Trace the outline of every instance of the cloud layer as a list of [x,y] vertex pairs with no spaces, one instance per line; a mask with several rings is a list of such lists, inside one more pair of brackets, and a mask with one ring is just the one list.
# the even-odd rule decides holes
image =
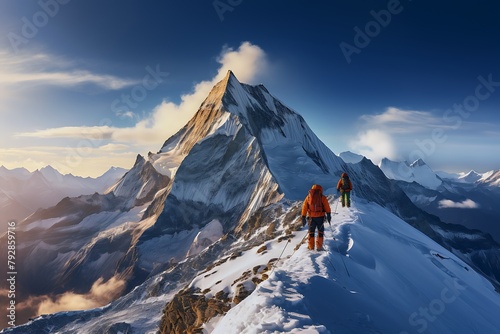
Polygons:
[[377,164],[384,158],[394,159],[396,155],[394,142],[391,136],[387,133],[378,129],[370,129],[359,133],[358,133],[355,139],[349,143],[350,148],[357,153],[365,156],[370,159],[376,164]]
[[364,115],[359,118],[360,125],[360,129],[353,139],[349,144],[350,149],[366,156],[371,159],[374,163],[378,164],[382,158],[386,157],[393,160],[408,160],[408,158],[402,156],[404,152],[412,152],[416,151],[415,138],[425,139],[430,136],[432,129],[440,128],[443,132],[449,125],[444,124],[442,119],[426,111],[410,110],[406,110],[394,107],[388,107],[385,111],[379,114],[371,115]]
[[477,203],[470,199],[467,199],[461,202],[455,202],[451,200],[443,200],[439,201],[439,208],[450,208],[471,209],[475,209],[480,207]]
[[68,292],[55,298],[50,298],[48,297],[40,303],[38,310],[38,314],[49,314],[61,311],[84,310],[105,305],[116,298],[118,296],[125,286],[125,281],[119,280],[113,277],[105,283],[102,278],[94,283],[90,291],[86,294],[77,294],[70,292]]
[[[69,126],[37,130],[28,132],[17,133],[16,137],[43,138],[63,138],[77,142],[75,149],[65,148],[69,153],[55,161],[49,162],[55,167],[60,166],[60,171],[64,173],[73,173],[97,176],[105,170],[100,170],[91,174],[82,171],[93,165],[99,166],[98,162],[103,156],[102,150],[110,145],[117,145],[124,151],[127,146],[130,152],[135,151],[135,154],[158,150],[163,142],[185,125],[194,114],[215,84],[224,78],[228,70],[232,70],[241,82],[252,83],[268,69],[268,63],[266,53],[258,46],[244,41],[237,49],[224,47],[217,59],[219,67],[213,78],[196,83],[190,93],[181,96],[181,102],[177,104],[166,100],[154,108],[149,115],[142,119],[136,121],[135,125],[128,127],[118,127],[113,125],[111,120],[107,119],[103,124],[96,126]],[[124,81],[111,77],[87,75],[83,77],[96,83],[101,82],[111,89],[133,84],[132,81]],[[61,76],[57,78],[52,76],[53,82],[62,82],[66,79],[71,80],[71,75]],[[108,156],[108,161],[106,165],[123,166],[122,160],[117,163],[113,163],[113,156]],[[78,154],[78,146],[84,154]],[[125,116],[127,112],[122,112],[120,116]],[[134,155],[129,154],[131,161]],[[79,80],[73,79],[74,84]],[[72,163],[68,165],[68,158]],[[40,54],[41,59],[46,57]],[[53,146],[50,151],[54,153]],[[44,151],[42,146],[40,152]]]
[[128,79],[106,74],[93,73],[87,70],[76,69],[74,63],[60,57],[55,57],[44,53],[30,54],[19,54],[13,55],[5,51],[0,50],[0,88],[5,89],[22,85],[44,85],[67,86],[74,86],[84,84],[93,84],[109,90],[117,90],[137,83],[137,80]]

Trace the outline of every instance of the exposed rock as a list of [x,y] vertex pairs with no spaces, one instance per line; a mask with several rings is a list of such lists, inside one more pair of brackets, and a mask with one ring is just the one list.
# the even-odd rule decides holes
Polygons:
[[233,302],[236,304],[238,304],[250,295],[251,291],[248,291],[245,287],[243,283],[239,283],[241,284],[238,284],[235,296],[234,295]]
[[133,333],[132,331],[132,327],[130,324],[122,322],[111,325],[104,333],[105,334],[129,334]]
[[261,246],[257,251],[258,255],[259,254],[266,251],[267,250],[267,246],[265,245]]
[[230,301],[227,297],[227,293],[220,291],[212,298],[208,299],[198,290],[188,288],[177,294],[166,306],[163,312],[164,313],[160,325],[160,333],[173,334],[187,334],[202,333],[201,325],[217,315],[225,314],[230,308]]

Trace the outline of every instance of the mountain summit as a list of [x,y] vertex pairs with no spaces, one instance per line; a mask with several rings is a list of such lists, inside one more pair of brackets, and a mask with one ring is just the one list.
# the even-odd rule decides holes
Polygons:
[[[233,145],[240,140],[251,140],[247,144],[259,151],[260,157],[274,179],[279,185],[280,191],[288,198],[298,199],[304,197],[304,190],[309,188],[312,180],[317,183],[332,184],[332,177],[345,169],[345,164],[324,145],[311,130],[301,116],[286,106],[279,100],[271,95],[263,85],[252,86],[240,83],[232,72],[228,71],[227,76],[214,87],[195,115],[184,128],[165,142],[160,152],[171,157],[173,152],[184,154],[190,153],[195,144],[205,147],[213,144],[215,140],[225,140]],[[161,162],[169,159],[153,158],[160,161],[158,170],[163,170]],[[285,170],[282,165],[288,166]]]

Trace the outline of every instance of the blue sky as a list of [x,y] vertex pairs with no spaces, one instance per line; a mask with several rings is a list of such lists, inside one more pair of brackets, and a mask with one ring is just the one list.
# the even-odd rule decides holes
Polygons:
[[97,176],[112,166],[131,167],[137,154],[158,151],[164,141],[186,123],[216,81],[230,68],[242,83],[264,83],[271,93],[302,115],[320,138],[337,154],[349,150],[366,155],[376,163],[383,157],[411,161],[422,157],[434,170],[483,172],[500,168],[500,3],[496,1],[290,1],[210,0],[206,1],[70,0],[5,0],[0,3],[0,114],[4,121],[0,125],[0,164],[10,168],[23,166],[31,170],[50,164],[64,173]]

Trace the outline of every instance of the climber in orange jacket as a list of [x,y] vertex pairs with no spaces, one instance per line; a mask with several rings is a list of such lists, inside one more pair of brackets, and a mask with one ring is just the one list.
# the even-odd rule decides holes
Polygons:
[[316,239],[316,250],[323,250],[324,226],[325,215],[328,222],[331,223],[331,210],[327,198],[323,194],[323,188],[319,185],[313,185],[305,199],[303,205],[301,214],[303,227],[306,223],[306,216],[309,216],[309,228],[308,249],[313,250],[315,245],[315,230],[318,229],[318,236]]

